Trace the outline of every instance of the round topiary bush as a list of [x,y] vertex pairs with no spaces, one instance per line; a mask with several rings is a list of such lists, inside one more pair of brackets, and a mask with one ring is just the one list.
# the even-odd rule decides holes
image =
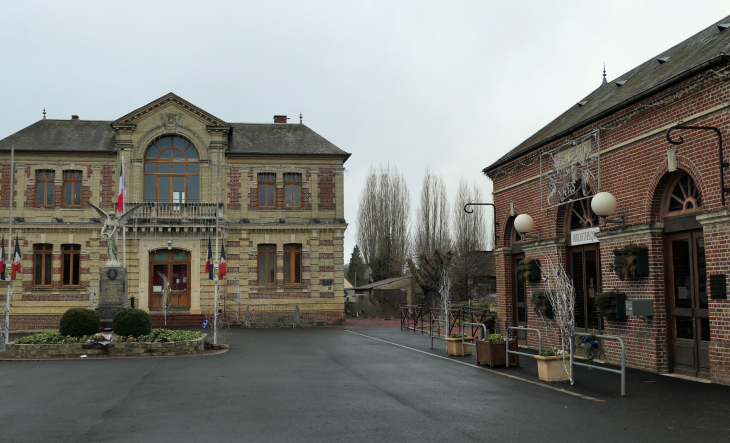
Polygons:
[[120,336],[129,336],[138,337],[141,335],[146,335],[150,333],[152,328],[151,316],[143,310],[139,309],[128,309],[118,312],[113,319],[113,331]]
[[66,311],[61,318],[59,329],[60,334],[64,336],[81,337],[85,335],[92,335],[98,332],[100,328],[100,317],[98,313],[92,309],[80,308],[71,308]]

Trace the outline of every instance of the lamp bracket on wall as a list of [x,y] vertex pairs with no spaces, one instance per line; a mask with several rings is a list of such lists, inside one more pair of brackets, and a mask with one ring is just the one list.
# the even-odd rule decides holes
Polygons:
[[540,231],[535,235],[530,235],[522,233],[521,236],[523,241],[524,241],[529,238],[533,238],[537,239],[538,242],[541,241]]
[[725,193],[730,193],[730,188],[725,188],[724,173],[724,168],[730,168],[730,163],[724,161],[723,156],[722,134],[719,128],[710,126],[690,126],[684,125],[680,123],[668,129],[666,133],[666,137],[668,142],[674,145],[680,145],[685,142],[681,134],[677,140],[672,140],[671,136],[671,132],[675,130],[707,130],[714,131],[718,138],[718,151],[719,155],[720,177],[721,205],[725,207]]
[[472,209],[468,209],[469,206],[492,206],[493,208],[493,222],[495,229],[494,228],[495,234],[495,240],[494,244],[496,248],[496,240],[498,237],[496,233],[497,231],[496,227],[499,225],[496,220],[496,206],[492,203],[467,203],[464,207],[464,211],[467,213],[471,214],[475,211]]
[[625,215],[620,215],[622,216],[618,219],[608,219],[608,217],[601,217],[602,219],[602,227],[604,227],[605,228],[607,223],[619,223],[621,224],[621,228],[625,228]]

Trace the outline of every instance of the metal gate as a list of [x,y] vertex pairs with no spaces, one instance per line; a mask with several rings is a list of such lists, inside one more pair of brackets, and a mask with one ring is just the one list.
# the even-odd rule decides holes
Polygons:
[[249,305],[246,308],[245,326],[249,328],[259,325],[275,326],[279,327],[288,326],[296,327],[300,324],[299,317],[299,306],[264,304]]

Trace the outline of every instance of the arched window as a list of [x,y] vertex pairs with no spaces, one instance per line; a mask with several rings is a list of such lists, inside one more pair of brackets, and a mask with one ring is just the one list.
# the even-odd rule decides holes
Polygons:
[[665,207],[665,216],[677,215],[697,211],[702,209],[702,198],[698,187],[690,175],[685,172],[681,172],[677,177],[671,180],[668,187],[667,200]]
[[172,136],[165,136],[152,143],[145,156],[144,171],[144,202],[162,202],[183,203],[199,201],[199,156],[192,143],[180,137]]
[[582,199],[572,202],[570,209],[570,224],[569,229],[570,231],[591,228],[598,226],[598,217],[592,212],[591,203],[593,193],[589,188],[585,194],[581,187],[573,196],[574,199]]

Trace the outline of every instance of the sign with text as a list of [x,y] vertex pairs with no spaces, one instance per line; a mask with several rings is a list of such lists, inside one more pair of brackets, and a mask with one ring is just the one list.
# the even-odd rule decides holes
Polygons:
[[575,246],[584,244],[597,243],[598,241],[595,235],[601,229],[598,227],[597,227],[571,231],[570,236],[570,246]]

